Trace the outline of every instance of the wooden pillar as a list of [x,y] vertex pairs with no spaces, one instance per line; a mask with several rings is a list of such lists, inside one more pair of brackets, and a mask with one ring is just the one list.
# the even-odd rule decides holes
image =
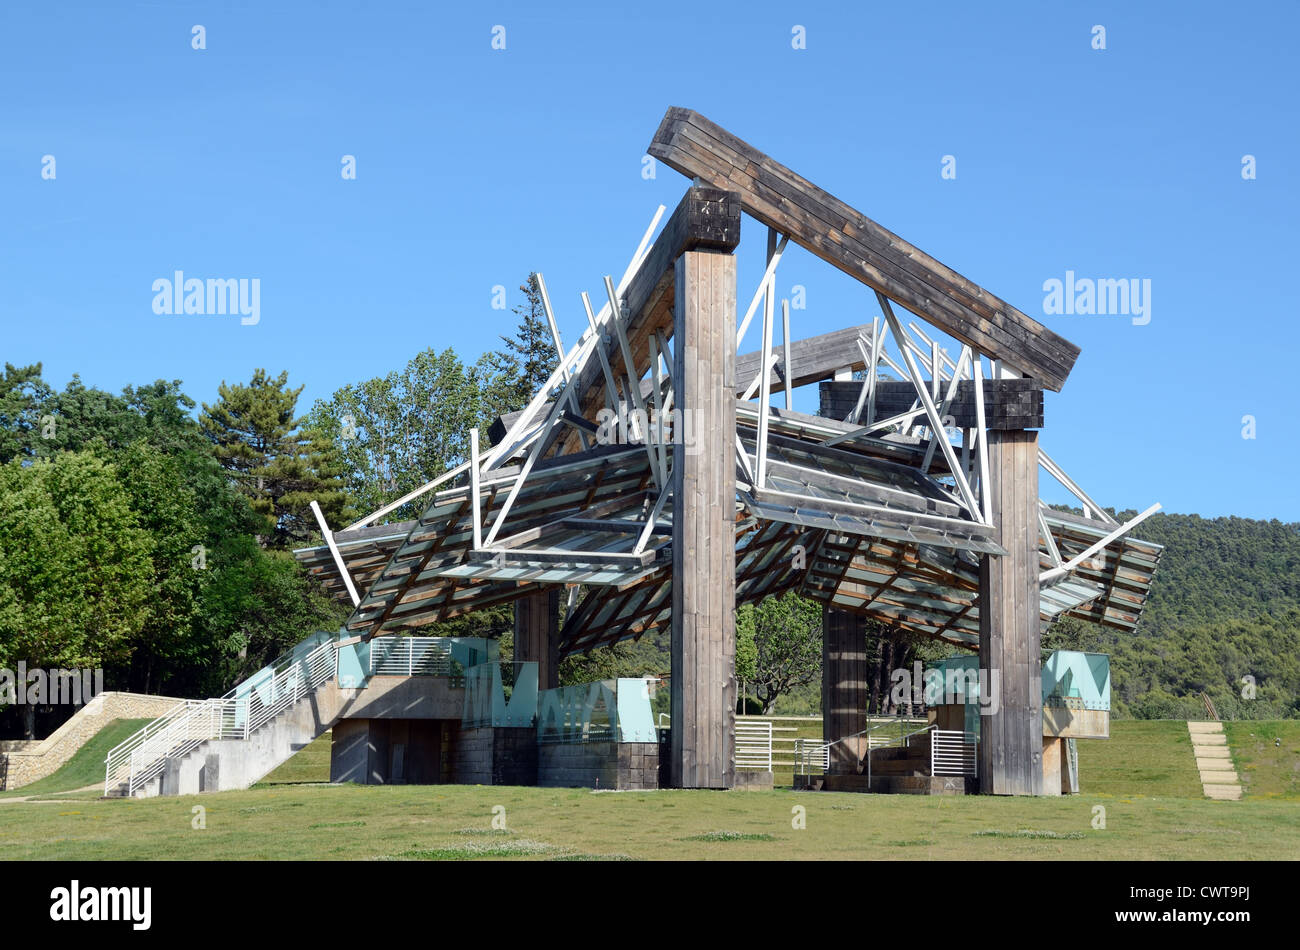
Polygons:
[[980,618],[979,651],[981,672],[993,693],[997,704],[981,709],[979,768],[981,790],[986,793],[1036,795],[1043,794],[1038,527],[1038,448],[1036,431],[989,429],[988,434],[991,515],[1007,555],[982,557],[980,573]]
[[538,690],[558,688],[558,637],[559,587],[550,587],[537,590],[514,601],[514,657],[516,665],[520,663],[534,661],[538,663]]
[[[822,686],[823,734],[826,741],[833,742],[863,731],[866,727],[868,696],[868,665],[866,651],[866,618],[854,612],[828,607],[823,610],[823,679]],[[846,742],[832,748],[829,771],[836,773],[857,773],[862,763],[861,740]]]
[[671,778],[681,788],[729,788],[733,784],[735,703],[735,434],[736,268],[732,254],[689,250],[676,260],[672,380],[688,443],[673,446],[673,563],[671,646]]

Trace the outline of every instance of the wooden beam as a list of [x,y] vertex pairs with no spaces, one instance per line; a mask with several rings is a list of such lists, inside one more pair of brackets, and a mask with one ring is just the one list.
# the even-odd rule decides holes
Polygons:
[[668,110],[647,152],[688,177],[721,189],[738,192],[745,211],[832,265],[897,302],[974,349],[998,358],[1037,378],[1049,389],[1060,390],[1079,353],[1079,348],[859,212],[694,111],[675,107]]
[[[863,325],[848,328],[817,336],[791,341],[784,349],[788,351],[788,357],[783,353],[777,369],[771,372],[772,385],[781,385],[783,381],[796,388],[820,381],[832,379],[838,369],[847,368],[855,372],[866,369],[866,364],[857,345],[860,333],[870,338],[871,327]],[[736,374],[739,395],[758,374],[761,364],[761,351],[753,351],[736,357]]]
[[703,444],[674,451],[672,481],[674,494],[670,648],[672,669],[670,783],[679,788],[729,788],[734,782],[735,650],[735,441],[735,384],[736,261],[733,255],[692,251],[677,258],[675,280],[673,379],[678,407],[692,415]]
[[1005,556],[981,558],[979,580],[979,666],[987,681],[982,685],[981,704],[995,700],[980,716],[979,778],[982,792],[1007,795],[1039,795],[1043,794],[1038,531],[1038,449],[1036,431],[989,431],[987,443],[990,479],[986,487]]
[[[984,380],[986,424],[991,429],[1036,429],[1044,426],[1043,389],[1038,380],[1023,378]],[[820,384],[820,412],[827,417],[842,419],[854,408],[861,395],[861,383],[828,381]],[[875,405],[878,416],[889,417],[912,409],[916,399],[916,392],[911,382],[877,381]],[[965,429],[978,427],[974,380],[964,379],[957,381],[954,394],[943,415],[952,419],[952,427]]]

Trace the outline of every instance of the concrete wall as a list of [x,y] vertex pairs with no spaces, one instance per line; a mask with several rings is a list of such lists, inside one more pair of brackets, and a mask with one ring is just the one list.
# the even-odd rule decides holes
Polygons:
[[113,691],[107,691],[97,695],[47,738],[41,741],[17,743],[15,748],[7,749],[0,757],[0,788],[5,790],[19,788],[52,774],[67,761],[93,736],[114,719],[158,718],[183,701],[178,698]]
[[538,746],[537,785],[549,787],[584,787],[618,789],[654,789],[660,787],[658,743],[587,742],[583,743],[546,743]]
[[449,737],[452,781],[458,784],[507,785],[538,785],[538,755],[537,732],[534,727],[486,727],[480,728],[458,729]]
[[332,731],[330,781],[335,782],[355,782],[363,784],[440,784],[451,780],[450,763],[444,751],[448,744],[445,738],[458,724],[444,720],[362,719],[346,718],[336,724]]

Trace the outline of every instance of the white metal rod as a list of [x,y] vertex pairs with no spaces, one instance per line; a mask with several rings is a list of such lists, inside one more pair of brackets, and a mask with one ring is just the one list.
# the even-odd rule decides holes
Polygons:
[[1124,524],[1117,527],[1106,536],[1063,564],[1040,575],[1040,584],[1048,584],[1063,577],[1073,571],[1079,564],[1088,559],[1131,530],[1148,517],[1162,509],[1160,503],[1155,503],[1143,512]]
[[468,468],[470,463],[466,461],[449,470],[442,475],[348,526],[344,531],[356,529],[367,525],[463,472]]
[[[938,442],[963,499],[973,517],[978,518],[985,524],[992,523],[986,518],[981,518],[980,511],[966,478],[960,467],[950,444],[945,437]],[[908,348],[903,347],[902,352],[915,388],[921,400],[932,429],[937,433],[943,431],[942,423],[912,354]],[[896,338],[901,340],[905,337],[887,297],[877,290],[878,300]]]
[[607,393],[612,407],[616,412],[620,401],[614,375],[607,356],[604,345],[588,295],[585,291],[580,294],[582,300],[591,331],[596,338],[596,351],[598,355],[606,385]]
[[766,368],[769,363],[771,355],[773,318],[772,293],[765,297],[764,317],[762,335],[762,353],[761,362],[765,369],[761,374],[759,408],[756,474],[756,487],[761,488],[766,484],[767,446],[768,422],[770,411],[770,373]]
[[767,283],[772,280],[776,267],[779,262],[788,241],[788,236],[783,236],[778,244],[772,257],[768,262],[765,272],[753,297],[737,332],[736,343],[738,348],[743,340],[745,333],[763,298]]
[[310,507],[316,517],[326,543],[343,580],[354,607],[359,606],[360,598],[355,587],[323,514],[316,500],[312,499],[310,503]]
[[792,374],[791,365],[789,299],[782,299],[783,343],[783,372],[785,392],[785,408],[789,411],[793,411],[792,396]]
[[1049,473],[1086,506],[1096,512],[1099,517],[1107,523],[1114,525],[1119,523],[1094,501],[1075,483],[1069,477],[1060,466],[1056,463],[1040,448],[1039,453],[1039,462]]
[[[648,419],[640,389],[640,376],[633,359],[633,355],[625,330],[619,300],[610,277],[606,276],[604,280],[610,303],[611,321],[614,327],[627,371],[628,389],[638,413],[638,428],[640,428],[640,420],[645,420],[648,429]],[[648,433],[642,432],[641,437],[645,446],[656,488],[662,493],[663,487],[661,475],[658,469],[654,447],[650,443]]]
[[977,439],[977,450],[980,469],[980,489],[983,517],[986,524],[992,524],[991,503],[991,487],[989,479],[988,436],[986,424],[983,391],[982,354],[973,351],[973,384],[976,407]]
[[[954,370],[940,410],[941,417],[947,413],[955,396],[959,382],[962,377],[962,370],[972,350],[967,346],[963,346],[958,363]],[[927,449],[921,469],[922,472],[928,472],[936,445],[933,439]],[[962,467],[965,472],[965,460]]]
[[470,470],[471,484],[473,535],[473,550],[477,551],[482,548],[481,525],[481,491],[480,482],[478,432],[477,426],[470,429],[471,466]]

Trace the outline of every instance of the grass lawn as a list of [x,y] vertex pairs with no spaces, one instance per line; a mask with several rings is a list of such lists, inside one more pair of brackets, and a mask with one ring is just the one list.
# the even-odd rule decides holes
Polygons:
[[[9,859],[460,859],[467,858],[802,859],[1188,859],[1295,858],[1300,852],[1300,807],[1285,801],[1211,802],[1203,799],[1074,797],[1051,799],[891,796],[837,793],[669,791],[620,793],[519,787],[318,785],[268,787],[246,791],[141,800],[67,800],[56,803],[17,803],[0,807],[0,838]],[[492,831],[493,807],[504,806],[508,832]],[[806,831],[792,828],[792,808],[806,808]],[[205,808],[206,829],[193,830],[193,807]],[[1106,829],[1093,829],[1095,805],[1106,808]]]
[[1111,721],[1111,737],[1104,740],[1077,740],[1080,790],[1088,795],[1203,798],[1203,792],[1186,722],[1167,720],[1132,721]]
[[259,785],[271,785],[328,782],[329,778],[332,732],[328,730],[319,737],[283,763],[262,779]]
[[102,787],[105,776],[105,759],[109,751],[149,723],[151,718],[137,719],[116,719],[110,721],[55,772],[44,778],[25,786],[1,793],[0,798],[7,798],[58,793],[83,788],[94,783]]
[[1278,799],[1300,799],[1300,721],[1294,720],[1277,721],[1237,721],[1224,724],[1230,748],[1243,788],[1243,794],[1248,798]]
[[[148,800],[100,799],[94,793],[63,793],[56,802],[13,802],[0,808],[0,839],[11,859],[380,859],[413,860],[505,859],[850,859],[854,860],[1015,859],[1294,859],[1300,856],[1300,809],[1296,775],[1300,774],[1300,723],[1229,723],[1226,728],[1249,792],[1243,802],[1215,802],[1204,799],[1184,722],[1113,722],[1111,739],[1079,742],[1083,795],[1059,798],[931,797],[824,793],[663,791],[625,792],[485,786],[367,786],[318,784],[328,777],[329,735],[317,739],[252,790]],[[139,727],[139,722],[113,722],[57,774],[30,788],[49,794],[99,781],[105,751]],[[493,809],[504,807],[507,831],[492,829]],[[791,826],[796,807],[806,812],[806,829]],[[194,830],[195,806],[202,806],[206,828]],[[1098,805],[1104,810],[1105,828],[1095,827]]]

